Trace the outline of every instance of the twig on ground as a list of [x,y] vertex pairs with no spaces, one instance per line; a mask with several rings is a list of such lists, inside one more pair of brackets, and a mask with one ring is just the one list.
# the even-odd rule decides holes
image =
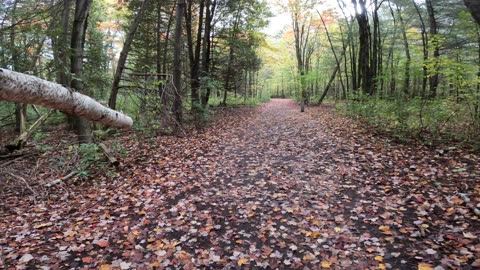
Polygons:
[[34,195],[38,195],[37,193],[28,183],[23,177],[16,175],[10,172],[8,172],[8,174],[17,179],[23,181],[25,185]]
[[72,171],[67,175],[61,178],[56,179],[44,185],[44,186],[49,188],[70,178],[74,176],[79,173],[76,171]]

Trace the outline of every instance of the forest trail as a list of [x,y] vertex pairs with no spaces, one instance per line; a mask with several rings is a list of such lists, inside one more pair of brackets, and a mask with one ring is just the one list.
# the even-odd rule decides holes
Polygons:
[[197,269],[201,268],[216,269],[322,269],[371,269],[431,267],[441,265],[473,270],[478,254],[480,228],[478,219],[465,204],[457,192],[465,192],[478,204],[479,157],[456,150],[441,153],[419,146],[398,145],[387,138],[376,136],[326,107],[307,108],[307,112],[300,114],[298,106],[291,100],[274,99],[254,109],[227,109],[218,120],[205,130],[186,138],[164,137],[153,138],[148,142],[124,138],[130,155],[113,180],[100,181],[90,187],[73,188],[58,200],[35,204],[9,197],[0,221],[1,253],[5,266],[17,265],[84,268],[119,269]]

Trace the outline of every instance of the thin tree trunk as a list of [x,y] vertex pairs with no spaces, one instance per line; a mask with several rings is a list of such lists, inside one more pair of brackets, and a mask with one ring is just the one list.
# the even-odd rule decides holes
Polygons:
[[183,121],[182,95],[183,93],[181,79],[182,67],[181,63],[182,45],[182,20],[184,12],[185,4],[185,0],[178,0],[176,10],[175,38],[174,45],[174,59],[173,64],[174,68],[173,75],[173,82],[175,89],[174,97],[174,101],[172,110],[178,125],[182,125]]
[[390,46],[387,59],[387,66],[390,65],[390,78],[389,91],[388,95],[393,96],[395,92],[396,88],[396,80],[394,64],[394,49],[396,41],[397,36],[396,31],[397,33],[397,22],[394,10],[392,9],[390,1],[389,3],[389,7],[391,15],[393,20],[394,28]]
[[[157,85],[158,92],[156,96],[155,94],[155,98],[156,100],[159,96],[161,100],[164,95],[162,92],[164,88],[164,84],[162,82],[162,61],[163,59],[163,63],[166,60],[161,58],[162,52],[162,50],[161,37],[163,33],[162,28],[163,21],[162,16],[162,1],[159,1],[156,6],[157,16],[156,20],[157,24],[156,31],[156,37],[155,41],[156,45],[156,65],[157,81],[158,87]],[[159,105],[154,105],[157,106]]]
[[[339,58],[338,58],[333,45],[329,32],[323,19],[323,18],[319,12],[318,13],[319,15],[324,27],[330,46],[332,52],[334,56],[336,63],[336,69],[338,68],[340,72],[340,70],[341,64]],[[342,93],[345,93],[345,88],[341,74],[339,78],[341,85],[342,89]],[[342,54],[344,54],[345,50],[344,50]],[[343,58],[343,55],[342,56]]]
[[[203,76],[207,77],[207,81],[210,79],[210,65],[211,41],[210,37],[212,29],[212,21],[216,6],[216,0],[215,0],[211,6],[211,0],[206,0],[206,8],[205,6],[206,11],[205,28],[203,39],[202,58],[202,64],[201,71]],[[209,99],[211,90],[208,82],[207,82],[203,90],[201,95],[201,99],[202,107],[207,107]]]
[[[12,26],[10,30],[10,40],[11,60],[11,64],[12,70],[17,71],[18,61],[18,56],[17,47],[15,43],[16,37],[16,26],[15,28],[16,21],[15,19],[17,14],[16,13],[18,2],[19,1],[15,0],[13,4],[12,11],[12,17],[11,22]],[[16,124],[15,129],[19,134],[23,134],[26,128],[26,108],[25,104],[21,103],[15,103],[15,122]]]
[[415,8],[420,20],[421,26],[422,46],[423,50],[423,59],[424,65],[422,65],[423,72],[422,83],[422,96],[425,96],[426,92],[428,76],[428,72],[427,68],[425,64],[428,60],[428,40],[426,31],[426,27],[424,22],[423,17],[419,8],[415,1],[416,0],[412,0],[412,2]]
[[[328,93],[329,89],[330,89],[333,82],[337,74],[340,70],[341,63],[339,62],[338,62],[323,92],[318,102],[318,104],[321,104]],[[346,52],[344,49],[341,54],[342,59]]]
[[175,9],[176,5],[172,5],[172,10],[170,14],[165,35],[165,43],[163,51],[163,62],[162,73],[166,74],[167,72],[167,56],[168,50],[169,38],[171,30],[171,26],[173,21]]
[[28,130],[26,130],[20,134],[20,135],[7,145],[5,146],[9,152],[13,152],[13,151],[22,149],[26,144],[28,140],[31,136],[34,131],[43,124],[53,111],[54,110],[50,110],[45,114],[43,115],[39,118],[30,126]]
[[204,23],[203,20],[205,0],[200,0],[200,4],[198,14],[198,22],[195,43],[193,40],[192,15],[192,1],[188,1],[188,6],[185,13],[186,27],[190,64],[190,79],[191,95],[192,111],[194,115],[199,114],[198,107],[200,104],[199,89],[200,91],[200,54],[202,46],[202,31]]
[[117,65],[112,86],[111,94],[109,100],[109,104],[110,108],[115,109],[116,107],[117,98],[119,86],[123,72],[132,43],[137,29],[140,22],[143,18],[143,15],[146,9],[150,4],[150,0],[144,0],[142,4],[136,14],[133,21],[130,26],[129,31],[123,46]]
[[429,79],[430,92],[429,95],[430,98],[435,98],[437,94],[437,90],[439,82],[439,77],[437,60],[440,55],[438,40],[435,41],[437,34],[437,24],[434,11],[433,5],[431,0],[426,0],[427,12],[428,12],[430,31],[429,29],[430,39],[432,40],[434,48],[433,53],[433,74],[430,74]]
[[405,97],[409,97],[410,79],[410,71],[411,57],[409,47],[409,45],[406,32],[406,28],[401,12],[400,8],[397,4],[397,11],[399,20],[401,25],[403,41],[404,41],[404,46],[406,59],[404,75],[404,79],[403,90]]
[[[344,71],[346,82],[346,91],[349,91],[350,87],[350,83],[348,74],[347,57],[345,53],[343,58],[344,64]],[[344,36],[344,30],[343,32],[342,27],[339,27],[340,32],[341,34],[342,48],[345,52],[346,50],[348,45],[347,44],[349,43],[347,43],[351,37],[349,34],[346,42]],[[346,97],[347,93],[345,92],[343,97],[341,98],[346,99]],[[318,80],[318,75],[316,79]]]
[[230,47],[230,49],[228,62],[226,78],[224,86],[224,94],[222,104],[224,106],[226,106],[227,97],[227,93],[230,87],[230,82],[232,70],[232,65],[233,61],[234,49],[232,44]]
[[381,41],[380,28],[380,24],[378,16],[378,10],[380,6],[378,4],[378,0],[374,0],[373,15],[372,13],[373,21],[373,28],[372,47],[370,64],[371,70],[371,74],[373,75],[372,84],[371,94],[375,93],[379,87],[378,82],[378,78],[380,74],[381,66],[380,62],[381,60]]

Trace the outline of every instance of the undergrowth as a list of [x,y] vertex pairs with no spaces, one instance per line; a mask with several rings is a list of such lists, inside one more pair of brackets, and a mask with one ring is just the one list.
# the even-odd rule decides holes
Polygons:
[[480,127],[479,119],[472,114],[470,107],[452,98],[447,98],[430,100],[421,98],[405,99],[384,99],[377,97],[367,97],[358,95],[342,103],[338,103],[336,108],[350,116],[358,117],[365,122],[376,129],[390,134],[402,141],[419,140],[428,145],[435,145],[445,143],[460,143],[475,150],[480,150]]

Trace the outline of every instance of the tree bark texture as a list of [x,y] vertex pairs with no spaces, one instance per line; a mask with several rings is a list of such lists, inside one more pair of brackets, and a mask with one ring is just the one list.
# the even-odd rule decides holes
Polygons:
[[78,92],[75,92],[62,86],[62,85],[44,80],[36,77],[4,69],[0,69],[0,100],[4,100],[14,102],[22,102],[32,104],[36,104],[59,110],[63,112],[84,117],[92,121],[101,123],[106,125],[124,128],[132,126],[133,122],[131,118],[119,112],[110,109],[102,105],[91,98]]
[[[438,65],[437,60],[440,55],[440,51],[438,41],[433,40],[433,44],[433,70],[431,75],[430,73],[429,82],[430,91],[429,96],[431,99],[436,97],[439,80]],[[437,23],[434,10],[433,4],[431,0],[426,0],[427,11],[429,19],[429,24],[430,30],[429,28],[430,39],[435,39],[437,32]]]
[[175,89],[174,97],[174,101],[172,110],[178,125],[179,125],[183,122],[182,97],[182,85],[181,81],[182,67],[181,63],[182,43],[182,21],[185,5],[185,0],[178,0],[176,10],[175,38],[174,45],[174,59],[173,64],[174,68],[173,73],[173,82]]
[[[88,95],[87,91],[85,90],[82,76],[83,66],[83,59],[85,36],[87,25],[87,21],[92,1],[93,0],[76,0],[75,8],[75,12],[72,30],[71,45],[71,73],[73,77],[70,84],[72,88],[80,93]],[[79,143],[90,143],[92,139],[91,129],[87,120],[79,115],[74,115],[74,126],[78,136]]]
[[397,5],[397,10],[398,16],[401,26],[402,34],[404,45],[406,60],[405,66],[404,77],[403,90],[405,97],[409,97],[410,81],[410,70],[411,58],[408,40],[407,35],[406,26],[402,16],[402,13],[400,9],[400,6]]
[[[211,0],[206,0],[206,10],[205,29],[203,38],[202,51],[202,58],[201,75],[204,76],[210,77],[210,64],[211,56],[210,58],[211,46],[211,32],[213,27],[212,22],[216,6],[216,0],[211,4]],[[209,99],[211,90],[207,82],[201,94],[201,99],[202,107],[207,107]]]
[[[422,46],[423,48],[423,60],[425,63],[428,59],[428,40],[426,30],[426,28],[423,17],[421,13],[420,9],[416,3],[415,0],[412,0],[412,4],[413,4],[417,13],[418,14],[421,25]],[[426,93],[426,89],[428,76],[428,71],[426,66],[422,65],[423,72],[422,85],[422,95],[423,97]]]
[[361,11],[356,13],[356,17],[359,28],[359,48],[358,71],[359,73],[358,78],[360,81],[359,85],[361,85],[362,91],[367,94],[373,94],[373,90],[372,83],[374,79],[375,74],[372,74],[370,63],[371,36],[370,27],[368,17],[368,13],[366,7],[366,0],[358,0],[352,0],[356,10],[357,9]]

